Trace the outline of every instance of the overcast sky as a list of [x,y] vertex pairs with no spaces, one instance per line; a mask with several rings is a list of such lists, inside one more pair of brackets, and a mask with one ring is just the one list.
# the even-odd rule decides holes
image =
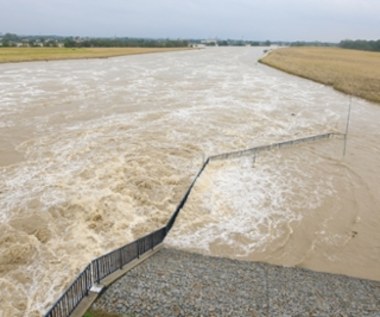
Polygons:
[[380,39],[380,0],[0,0],[0,32],[7,33],[47,35],[102,36],[169,38],[207,38],[257,40],[284,40],[288,41],[303,40],[314,41],[312,40],[335,42],[344,39]]

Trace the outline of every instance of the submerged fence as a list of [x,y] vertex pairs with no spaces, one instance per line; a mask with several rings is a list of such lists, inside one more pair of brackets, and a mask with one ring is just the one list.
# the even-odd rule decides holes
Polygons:
[[343,134],[337,133],[330,132],[332,133],[328,133],[307,137],[301,138],[283,142],[275,143],[269,145],[259,146],[243,150],[224,153],[208,157],[210,161],[236,158],[248,155],[252,155],[260,152],[265,151],[287,147],[298,144],[304,143],[311,142],[324,139],[328,139],[334,136],[338,136]]
[[197,180],[209,163],[210,161],[228,159],[255,154],[259,152],[286,147],[292,145],[326,139],[336,135],[342,135],[338,133],[328,133],[324,134],[287,141],[264,146],[260,146],[240,151],[235,151],[212,156],[208,157],[198,172],[173,213],[171,217],[165,226],[139,239],[95,259],[85,268],[46,314],[45,317],[69,317],[79,304],[89,294],[91,287],[100,283],[105,278],[111,274],[121,269],[126,265],[163,242],[166,236],[173,226],[180,211],[184,206]]

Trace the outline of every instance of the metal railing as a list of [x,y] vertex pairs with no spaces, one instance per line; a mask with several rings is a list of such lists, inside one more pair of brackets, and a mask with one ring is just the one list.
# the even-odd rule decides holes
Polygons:
[[162,242],[167,234],[166,226],[124,246],[99,257],[94,260],[86,267],[58,300],[52,308],[46,313],[45,317],[66,317],[71,315],[71,314],[79,304],[88,294],[92,286],[100,283],[102,279],[121,269],[127,264],[138,258],[142,255],[156,246]]
[[188,189],[185,193],[183,197],[167,223],[166,227],[166,231],[169,232],[171,229],[181,209],[182,209],[186,202],[189,196],[191,191],[195,184],[197,180],[203,172],[210,160],[208,157],[206,161],[205,161],[200,169],[194,178]]
[[319,135],[282,142],[264,146],[260,146],[240,151],[235,151],[212,156],[208,157],[198,172],[173,213],[171,217],[165,226],[139,239],[97,258],[91,262],[67,289],[45,316],[46,317],[68,317],[88,294],[92,286],[98,284],[105,278],[116,271],[121,269],[127,264],[136,259],[162,242],[174,224],[177,217],[180,211],[184,206],[196,182],[210,161],[234,158],[274,149],[307,142],[330,138],[335,135],[342,135],[338,133],[327,133]]
[[288,141],[281,142],[275,143],[268,145],[259,146],[243,150],[229,152],[211,156],[209,158],[210,161],[228,159],[236,158],[248,155],[252,155],[261,152],[276,149],[287,147],[293,145],[316,141],[324,139],[328,139],[334,136],[341,136],[341,133],[337,133],[331,132],[332,133],[327,133],[313,136],[296,139]]
[[89,264],[79,275],[71,285],[67,289],[45,316],[50,317],[67,317],[72,313],[82,300],[82,299],[88,295],[89,291],[93,284],[91,270],[91,264]]
[[162,242],[166,234],[166,226],[156,231],[141,238],[122,247],[97,258],[91,262],[92,269],[93,279],[95,283],[99,283],[104,278],[118,270],[123,268],[127,264],[136,259],[137,259],[146,252],[153,249],[156,246]]

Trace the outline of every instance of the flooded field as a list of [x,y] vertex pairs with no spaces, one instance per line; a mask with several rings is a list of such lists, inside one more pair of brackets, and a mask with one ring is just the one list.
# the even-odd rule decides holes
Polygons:
[[[344,132],[349,98],[322,85],[287,75],[257,63],[263,49],[249,48],[217,48],[195,51],[133,56],[98,60],[0,64],[0,288],[0,316],[38,316],[49,307],[78,272],[93,258],[162,226],[167,221],[204,159],[209,155],[332,131]],[[380,149],[379,138],[380,106],[354,98],[347,157],[342,158],[343,141],[335,139],[275,152],[262,153],[255,160],[248,158],[211,163],[201,178],[168,239],[169,245],[211,254],[299,266],[380,280],[380,274],[373,265],[380,260],[379,228],[380,224]]]

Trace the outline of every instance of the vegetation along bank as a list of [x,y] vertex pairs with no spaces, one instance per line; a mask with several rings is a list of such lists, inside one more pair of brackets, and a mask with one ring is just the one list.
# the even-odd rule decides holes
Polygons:
[[39,61],[61,60],[72,59],[102,58],[138,54],[154,53],[159,52],[163,52],[177,50],[183,50],[188,48],[144,48],[140,47],[116,48],[67,48],[63,47],[59,48],[52,47],[34,48],[0,48],[0,63],[16,62]]
[[375,102],[380,103],[380,53],[337,48],[317,47],[292,47],[277,49],[272,51],[260,60],[260,62],[267,65],[292,74],[334,87],[336,90]]

